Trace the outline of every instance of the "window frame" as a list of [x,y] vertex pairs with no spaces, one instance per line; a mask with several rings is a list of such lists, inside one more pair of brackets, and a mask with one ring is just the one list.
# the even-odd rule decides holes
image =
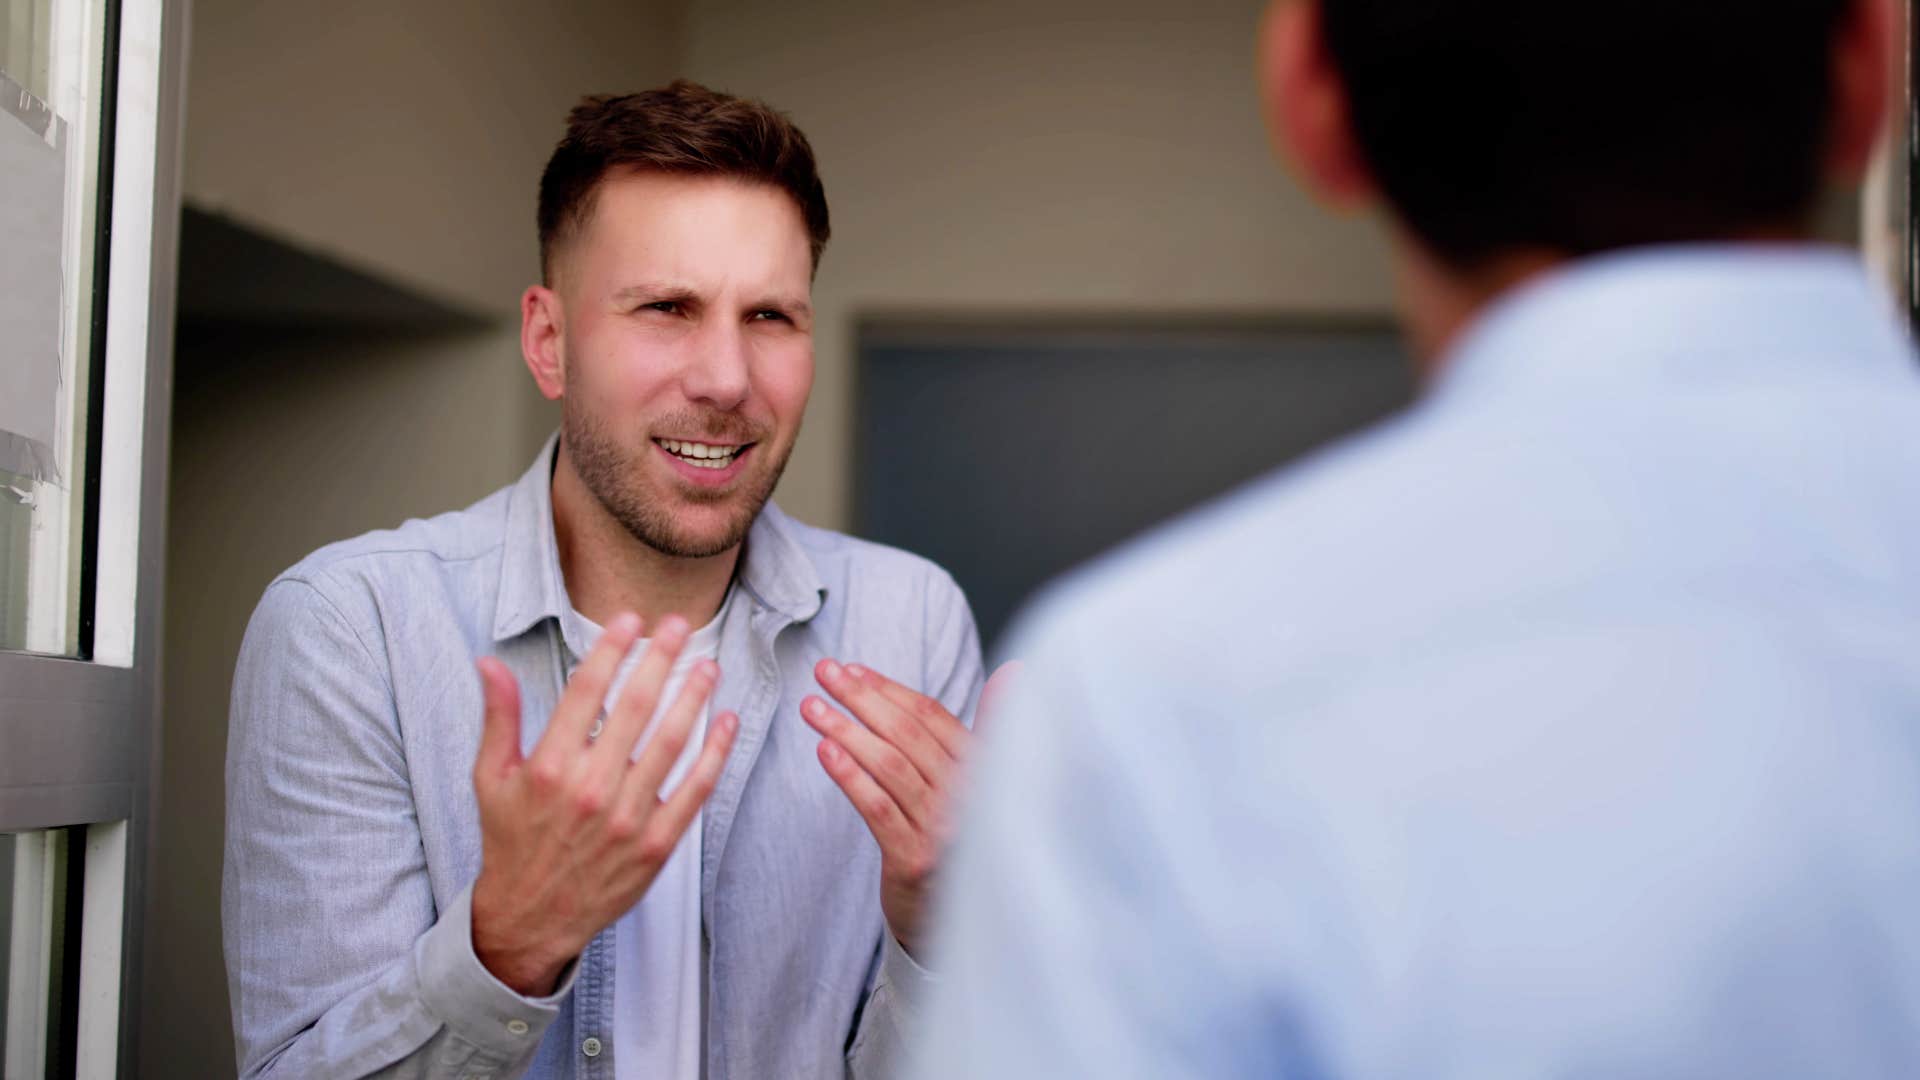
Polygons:
[[95,304],[95,348],[104,348],[104,362],[90,390],[98,396],[89,469],[97,468],[96,505],[87,517],[93,588],[83,590],[82,620],[92,619],[90,656],[80,659],[14,652],[0,654],[0,823],[0,831],[14,832],[87,825],[78,1022],[81,1075],[133,1074],[136,1063],[138,1004],[126,990],[138,985],[157,751],[168,442],[181,170],[181,119],[190,0],[123,0],[109,10],[105,47],[109,78],[101,100],[111,103],[111,130],[103,127],[100,195],[107,201],[96,223],[95,294],[104,286],[105,304]]

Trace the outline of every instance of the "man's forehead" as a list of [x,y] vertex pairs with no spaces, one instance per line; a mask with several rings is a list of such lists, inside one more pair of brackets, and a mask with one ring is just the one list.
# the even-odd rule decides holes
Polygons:
[[803,247],[807,245],[806,228],[798,204],[781,188],[761,181],[721,175],[678,174],[630,170],[608,175],[595,187],[592,221],[611,219],[616,224],[684,228],[694,231],[747,227],[763,230],[772,225],[792,227],[773,230],[763,238],[771,244],[795,239]]
[[607,177],[597,188],[591,211],[576,238],[577,254],[593,264],[593,273],[614,273],[628,279],[613,284],[624,291],[642,285],[670,285],[687,290],[706,291],[723,285],[806,294],[812,271],[809,241],[798,207],[783,189],[739,178],[631,171]]

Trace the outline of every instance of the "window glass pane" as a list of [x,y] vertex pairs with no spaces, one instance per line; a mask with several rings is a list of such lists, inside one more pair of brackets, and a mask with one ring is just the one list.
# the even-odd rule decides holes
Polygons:
[[0,835],[0,994],[5,1006],[4,1024],[0,1024],[0,1064],[8,1080],[72,1075],[76,1048],[77,978],[81,854],[84,842],[80,828]]
[[0,341],[6,342],[6,362],[0,365],[0,649],[75,655],[82,644],[79,596],[85,561],[80,550],[87,469],[102,78],[104,0],[0,0],[0,206]]

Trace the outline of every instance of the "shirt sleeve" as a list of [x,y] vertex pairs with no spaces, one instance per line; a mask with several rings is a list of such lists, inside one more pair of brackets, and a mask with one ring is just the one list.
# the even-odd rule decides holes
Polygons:
[[[914,958],[883,927],[871,988],[849,1045],[848,1072],[856,1080],[896,1076],[908,1032],[916,1025],[918,1014],[933,985],[934,976]],[[936,575],[927,606],[928,663],[924,678],[925,691],[971,728],[984,680],[982,656],[976,625],[964,595],[952,578],[943,572]]]
[[936,698],[968,727],[972,727],[985,676],[978,630],[968,602],[958,584],[943,571],[937,574],[927,605],[928,660],[924,683],[925,693]]
[[248,628],[236,670],[229,730],[223,929],[240,1074],[244,1077],[372,1076],[417,1077],[512,1076],[524,1071],[572,981],[548,998],[526,999],[495,979],[473,954],[468,889],[436,911],[384,664],[333,602],[305,580],[283,579],[269,587]]

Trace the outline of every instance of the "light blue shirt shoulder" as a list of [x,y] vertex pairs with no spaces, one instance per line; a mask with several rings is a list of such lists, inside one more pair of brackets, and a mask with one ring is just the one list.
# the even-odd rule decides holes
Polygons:
[[1016,636],[1027,677],[994,718],[935,962],[953,967],[928,1030],[927,1077],[994,1075],[1457,1077],[1572,1075],[1905,1076],[1920,1070],[1920,925],[1905,914],[1920,898],[1920,544],[1920,374],[1884,298],[1840,255],[1668,251],[1594,260],[1523,290],[1480,320],[1416,408],[1105,560],[1053,591]]

